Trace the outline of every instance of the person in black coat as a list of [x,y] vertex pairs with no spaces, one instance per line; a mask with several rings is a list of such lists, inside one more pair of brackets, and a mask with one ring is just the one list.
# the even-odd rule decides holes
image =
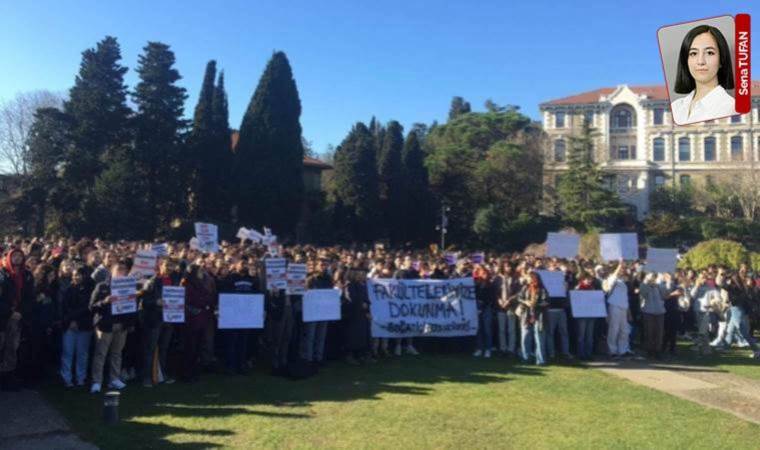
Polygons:
[[75,368],[77,386],[85,386],[93,326],[91,313],[89,309],[89,303],[92,289],[86,281],[87,274],[83,267],[78,267],[72,274],[71,284],[63,291],[61,309],[63,334],[62,339],[62,351],[60,369],[60,375],[66,387],[72,387],[74,380],[72,376],[72,367]]
[[4,264],[0,271],[0,387],[4,390],[18,390],[21,384],[19,379],[15,376],[18,358],[18,350],[21,339],[22,321],[31,319],[34,300],[34,280],[30,271],[25,268],[25,256],[21,250],[14,248],[9,251],[3,260]]
[[368,360],[367,355],[369,348],[369,300],[366,281],[367,271],[360,268],[350,268],[343,278],[344,282],[342,295],[345,327],[344,345],[347,352],[347,363],[354,364]]

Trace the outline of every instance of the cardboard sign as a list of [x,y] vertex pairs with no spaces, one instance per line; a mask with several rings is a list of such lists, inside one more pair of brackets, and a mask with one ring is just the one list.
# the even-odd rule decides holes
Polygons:
[[138,279],[151,277],[156,274],[157,258],[157,253],[152,250],[138,250],[135,255],[132,268],[130,272],[130,275]]
[[600,318],[607,317],[607,311],[605,301],[605,296],[603,291],[595,290],[572,290],[570,293],[570,298],[572,314],[573,318]]
[[219,251],[218,236],[218,228],[215,224],[199,223],[195,223],[195,228],[198,250],[208,253],[214,253]]
[[265,258],[265,266],[267,285],[267,289],[287,289],[287,261],[283,258]]
[[163,286],[162,290],[163,308],[163,321],[167,323],[185,323],[185,288],[178,286]]
[[264,324],[264,294],[219,294],[219,308],[218,329],[244,329],[263,328]]
[[615,234],[600,234],[600,247],[602,259],[606,261],[616,261],[621,259],[626,260],[638,260],[638,238],[636,233],[617,233]]
[[303,295],[306,291],[306,286],[307,268],[306,264],[301,264],[289,263],[287,270],[287,294],[292,295]]
[[306,291],[303,300],[302,316],[303,322],[328,321],[334,321],[341,320],[340,290],[336,289],[315,289]]
[[564,273],[560,271],[537,270],[536,272],[542,280],[542,282],[550,297],[567,297],[567,292]]
[[555,257],[568,259],[572,259],[576,258],[579,252],[580,240],[580,236],[572,233],[548,233],[547,238],[547,248],[546,255],[550,257]]
[[119,315],[132,313],[136,313],[137,309],[136,292],[137,294],[137,278],[131,277],[118,277],[112,278],[110,286],[111,290],[111,296],[115,297],[111,303],[111,311],[112,315]]

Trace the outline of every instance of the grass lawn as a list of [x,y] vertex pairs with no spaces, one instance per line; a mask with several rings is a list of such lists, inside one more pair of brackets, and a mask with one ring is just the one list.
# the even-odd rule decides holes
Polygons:
[[490,448],[757,448],[760,426],[590,369],[577,366],[531,367],[496,358],[486,360],[451,354],[390,359],[368,367],[352,367],[336,361],[309,380],[293,381],[258,373],[245,377],[208,375],[194,385],[178,384],[147,389],[132,384],[124,391],[120,409],[122,423],[112,426],[101,425],[102,397],[51,386],[43,390],[47,398],[64,413],[79,434],[104,449],[127,448],[175,448],[179,449],[280,447],[291,448]]
[[708,367],[725,371],[738,376],[760,380],[760,360],[751,358],[752,350],[748,349],[739,349],[735,347],[725,351],[715,352],[711,355],[707,356],[700,356],[695,352],[691,350],[691,343],[684,341],[680,341],[678,347],[676,357],[671,362]]

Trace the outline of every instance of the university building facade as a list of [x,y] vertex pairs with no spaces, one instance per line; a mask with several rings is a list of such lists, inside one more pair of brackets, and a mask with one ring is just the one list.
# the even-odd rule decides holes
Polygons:
[[760,170],[760,81],[753,81],[753,96],[751,113],[684,126],[675,125],[672,120],[666,86],[633,86],[621,85],[614,88],[604,88],[542,103],[540,107],[544,129],[548,137],[544,163],[544,189],[547,206],[556,205],[556,190],[563,172],[567,170],[567,160],[571,146],[570,137],[580,135],[584,121],[588,121],[593,131],[593,158],[602,170],[609,188],[617,191],[624,202],[629,205],[639,221],[649,214],[649,195],[661,185],[681,186],[690,183],[711,183]]

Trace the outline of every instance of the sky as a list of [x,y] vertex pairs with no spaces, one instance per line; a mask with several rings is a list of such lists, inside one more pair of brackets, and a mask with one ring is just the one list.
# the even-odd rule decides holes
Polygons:
[[[130,88],[135,87],[137,58],[148,41],[160,41],[172,46],[188,97],[184,112],[189,118],[196,104],[206,62],[213,58],[224,72],[229,99],[230,126],[237,129],[265,66],[274,51],[283,50],[290,60],[301,101],[303,134],[318,154],[324,152],[330,144],[337,146],[355,123],[376,117],[381,121],[398,120],[408,131],[413,123],[445,122],[452,96],[463,96],[475,110],[483,110],[484,101],[518,105],[524,113],[538,121],[541,102],[607,86],[664,84],[656,34],[660,26],[714,16],[744,12],[754,15],[760,3],[746,1],[630,2],[454,1],[196,1],[23,1],[0,1],[0,101],[9,99],[21,92],[44,89],[65,93],[72,86],[83,52],[107,35],[116,36],[122,48],[123,64],[130,69],[125,80]],[[755,51],[751,62],[759,61]]]

